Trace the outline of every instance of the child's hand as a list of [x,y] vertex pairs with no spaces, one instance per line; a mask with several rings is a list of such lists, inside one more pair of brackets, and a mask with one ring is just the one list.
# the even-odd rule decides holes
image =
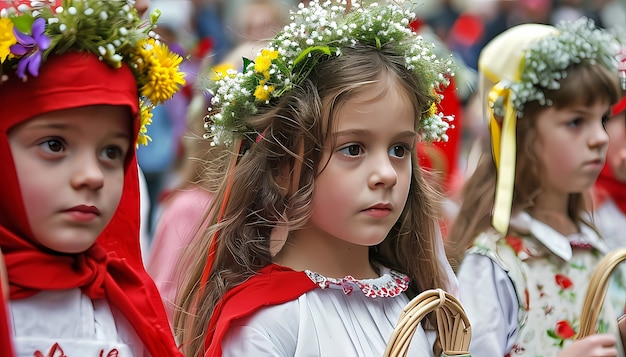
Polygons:
[[557,357],[614,357],[619,356],[616,347],[615,349],[616,340],[615,336],[608,334],[594,334],[573,343],[559,353]]

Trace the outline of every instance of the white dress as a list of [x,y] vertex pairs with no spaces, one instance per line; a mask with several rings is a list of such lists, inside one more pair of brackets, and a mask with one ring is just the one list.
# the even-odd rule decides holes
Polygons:
[[55,291],[44,291],[25,299],[13,300],[9,302],[8,311],[13,334],[16,357],[112,357],[145,356],[143,344],[129,323],[120,312],[112,308],[105,299],[92,300],[77,289]]
[[[381,267],[381,277],[374,279],[357,280],[350,277],[339,279],[326,278],[318,274],[307,271],[307,275],[321,287],[304,294],[297,299],[283,304],[266,307],[246,319],[235,321],[222,342],[223,357],[236,356],[346,356],[382,357],[388,341],[403,309],[409,301],[404,292],[406,288],[400,280],[406,276]],[[419,326],[411,343],[408,355],[424,357],[433,356],[432,347],[436,336],[434,330],[425,331]]]

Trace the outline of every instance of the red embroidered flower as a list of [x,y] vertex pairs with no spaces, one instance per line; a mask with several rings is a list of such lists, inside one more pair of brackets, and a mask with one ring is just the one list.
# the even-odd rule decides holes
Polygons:
[[561,289],[565,290],[570,288],[573,286],[573,282],[567,276],[560,274],[556,274],[555,277],[555,281],[557,285],[561,287]]
[[58,343],[55,343],[49,350],[47,355],[45,355],[40,351],[38,350],[33,353],[34,357],[67,357],[62,349]]
[[104,354],[104,350],[101,350],[100,355],[100,357],[115,357],[119,357],[119,351],[116,349],[112,349],[114,350],[109,351],[106,356]]
[[514,250],[516,254],[520,254],[518,253],[525,249],[524,248],[523,240],[519,237],[515,236],[508,236],[504,239],[510,247]]
[[575,332],[570,325],[568,321],[562,320],[557,322],[556,326],[555,333],[559,338],[566,339],[573,337],[575,334]]

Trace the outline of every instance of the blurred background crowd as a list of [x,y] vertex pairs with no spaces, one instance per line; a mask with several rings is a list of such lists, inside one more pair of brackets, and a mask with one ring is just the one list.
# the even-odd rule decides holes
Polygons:
[[[141,146],[138,150],[138,160],[146,180],[150,202],[146,235],[151,238],[159,220],[162,205],[171,193],[193,181],[198,181],[206,143],[201,140],[203,119],[209,105],[208,94],[203,89],[215,74],[228,68],[241,68],[242,57],[251,58],[288,22],[289,10],[297,6],[297,0],[151,0],[150,11],[158,8],[161,13],[157,29],[162,39],[170,48],[184,57],[183,69],[187,74],[187,86],[172,99],[155,110],[150,134],[156,145]],[[584,16],[592,18],[598,26],[615,31],[622,31],[626,21],[626,0],[418,0],[416,12],[422,16],[411,25],[415,30],[429,35],[433,40],[444,44],[453,55],[457,65],[456,90],[453,94],[456,108],[451,109],[457,117],[451,142],[440,145],[440,150],[426,150],[419,156],[426,166],[442,169],[447,192],[452,194],[472,169],[474,148],[482,142],[487,128],[474,96],[478,55],[483,46],[495,36],[511,26],[529,22],[551,24]],[[453,216],[455,204],[448,208]]]

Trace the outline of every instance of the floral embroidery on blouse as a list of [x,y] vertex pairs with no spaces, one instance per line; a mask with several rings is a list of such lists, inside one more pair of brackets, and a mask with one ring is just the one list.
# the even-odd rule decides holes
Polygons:
[[[478,236],[470,252],[487,256],[506,271],[515,289],[519,304],[518,317],[518,331],[512,342],[513,347],[505,357],[525,356],[532,357],[554,355],[574,340],[579,329],[580,313],[590,277],[606,249],[605,244],[593,229],[583,224],[580,225],[580,233],[564,236],[546,224],[535,220],[525,211],[511,218],[514,233],[503,237],[497,233],[489,231]],[[617,332],[615,311],[611,309],[603,309],[597,323],[597,332]],[[615,276],[616,291],[606,293],[612,307],[624,306],[623,284]]]
[[380,297],[394,297],[399,295],[407,290],[411,279],[406,275],[396,271],[387,269],[379,278],[358,280],[349,275],[341,279],[326,277],[318,273],[307,270],[305,272],[312,281],[322,289],[331,288],[341,288],[346,295],[350,295],[357,287],[367,297],[373,298]]
[[[54,343],[46,355],[45,355],[39,350],[35,351],[33,355],[35,357],[68,357],[58,343]],[[112,349],[105,355],[103,350],[101,350],[98,357],[118,357],[120,352],[116,349]]]

